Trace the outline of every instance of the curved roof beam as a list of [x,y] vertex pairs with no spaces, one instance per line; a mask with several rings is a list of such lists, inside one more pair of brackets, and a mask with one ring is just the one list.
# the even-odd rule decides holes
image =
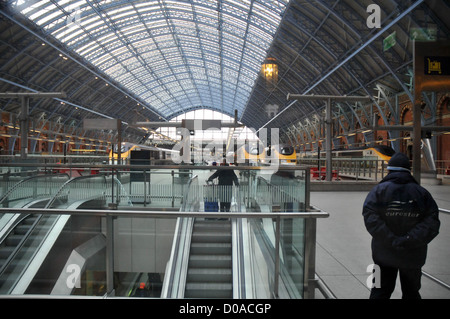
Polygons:
[[[395,71],[392,69],[383,56],[382,56],[375,50],[371,44],[376,38],[377,36],[374,36],[367,42],[363,45],[364,49],[366,47],[382,62],[384,67],[387,69],[409,97],[412,102],[413,98],[412,94],[404,84],[399,78]],[[408,14],[425,0],[417,0],[417,1],[391,22],[385,27],[381,30],[377,32],[379,36],[396,24],[402,18]],[[345,18],[335,12],[320,0],[316,0],[319,4],[325,8],[347,27],[360,37],[362,36]],[[358,54],[362,49],[357,49]],[[348,57],[345,61],[346,62],[350,60]],[[357,54],[352,54],[351,57],[355,56]],[[403,50],[406,51],[406,49]]]
[[[416,2],[407,8],[404,12],[400,14],[388,24],[355,50],[349,50],[348,54],[342,55],[345,57],[339,61],[336,66],[335,66],[329,71],[319,79],[311,86],[305,91],[301,94],[306,94],[310,92],[315,88],[347,63],[362,51],[368,47],[380,36],[412,11],[425,0],[417,0]],[[294,104],[291,103],[280,112],[273,118],[261,127],[261,128],[266,126],[273,121]],[[394,73],[393,76],[398,78],[393,71],[389,68],[390,73]]]
[[[129,93],[125,91],[123,87],[118,86],[117,84],[113,83],[102,75],[96,70],[95,71],[88,65],[86,65],[79,61],[70,54],[69,54],[54,44],[49,41],[45,38],[29,28],[19,21],[14,17],[8,13],[0,9],[0,14],[25,30],[47,45],[51,47],[65,56],[69,59],[88,71],[97,77],[101,79],[121,92],[137,102],[142,104],[142,102],[138,100]],[[146,106],[147,109],[153,113],[158,117],[166,120],[161,114],[153,110]],[[72,102],[67,104],[73,104]],[[86,109],[85,107],[82,108]]]
[[[16,8],[39,26],[46,34],[54,37],[136,95],[141,97],[150,108],[168,118],[190,107],[211,107],[224,113],[234,115],[234,109],[241,110],[245,107],[267,49],[270,45],[287,4],[288,0],[266,1],[222,0],[218,2],[195,0],[177,2],[160,0],[142,2],[121,0],[96,2],[89,0],[82,2],[68,1],[60,5],[54,0],[39,2],[33,6]],[[196,65],[192,58],[202,59],[202,63]],[[158,60],[164,66],[157,69]],[[78,15],[73,16],[74,9]],[[215,62],[209,64],[208,59]],[[199,68],[203,71],[195,73]],[[167,71],[163,75],[160,70]]]

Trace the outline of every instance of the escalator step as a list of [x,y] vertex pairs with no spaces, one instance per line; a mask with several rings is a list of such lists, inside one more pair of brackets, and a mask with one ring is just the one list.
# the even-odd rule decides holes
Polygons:
[[[15,234],[8,236],[5,241],[5,244],[8,246],[16,246],[19,244],[23,237],[23,235],[18,235]],[[29,242],[31,240],[35,242],[40,242],[43,240],[44,236],[43,235],[41,236],[31,236],[28,239]]]
[[230,254],[231,256],[232,251],[232,247],[231,243],[225,242],[214,243],[204,242],[194,242],[192,243],[191,244],[191,253],[194,254],[219,254],[223,255],[226,254]]
[[190,257],[189,264],[189,268],[193,267],[196,268],[231,268],[232,264],[232,257],[229,255],[191,255]]
[[226,221],[212,220],[211,221],[207,220],[205,221],[196,221],[194,227],[194,232],[197,231],[201,231],[212,232],[210,231],[217,232],[215,231],[224,232],[230,232],[231,234],[231,225],[230,221]]
[[0,247],[0,258],[3,259],[7,259],[11,254],[14,250],[15,247],[9,246],[2,246],[4,247]]
[[232,298],[232,283],[187,283],[186,285],[185,298]]
[[[24,235],[25,234],[29,231],[30,227],[30,225],[19,225],[14,228],[14,234]],[[39,230],[40,229],[44,231],[48,231],[51,227],[51,225],[47,225],[45,226],[40,226]]]
[[188,282],[195,282],[200,283],[198,282],[218,283],[216,282],[225,283],[232,283],[232,270],[229,268],[190,268],[187,275]]
[[192,234],[192,242],[215,243],[222,243],[231,242],[231,233],[206,232],[196,232]]

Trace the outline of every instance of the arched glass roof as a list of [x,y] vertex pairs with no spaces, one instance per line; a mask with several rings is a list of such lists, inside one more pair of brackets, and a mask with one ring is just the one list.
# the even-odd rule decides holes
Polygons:
[[[392,96],[405,96],[411,102],[413,98],[413,45],[419,29],[419,41],[448,40],[450,33],[450,4],[444,0],[413,0],[403,1],[381,0],[361,1],[345,0],[151,0],[8,0],[0,2],[0,91],[65,92],[68,98],[35,100],[30,105],[30,113],[38,118],[45,114],[47,120],[61,118],[75,127],[82,127],[84,118],[102,117],[119,119],[139,141],[147,137],[134,123],[143,122],[159,123],[193,110],[206,109],[217,111],[234,117],[236,109],[238,121],[257,130],[264,128],[280,128],[280,139],[299,144],[305,135],[310,140],[318,136],[324,105],[321,101],[287,101],[287,94],[346,95],[372,96],[370,115],[362,103],[340,103],[335,106],[333,115],[344,129],[357,123],[361,126],[376,112],[394,114],[398,112],[390,105]],[[278,64],[278,80],[270,85],[260,73],[261,62],[270,57]],[[379,6],[380,29],[368,27],[368,4]],[[20,105],[15,99],[1,99],[0,110],[17,115]],[[384,40],[395,37],[395,44],[385,49]]]
[[75,0],[53,0],[27,1],[12,1],[12,7],[38,25],[46,34],[59,40],[69,51],[77,54],[131,93],[139,97],[141,101],[163,118],[168,119],[184,112],[188,109],[209,108],[232,116],[235,110],[242,114],[255,83],[262,63],[272,42],[289,0],[196,0],[182,1],[160,0],[149,1]]
[[[187,119],[199,119],[218,120],[230,123],[234,122],[234,118],[222,113],[208,109],[195,109],[197,110],[190,111],[175,117],[170,120],[170,122],[180,122]],[[211,140],[220,141],[226,141],[230,133],[230,128],[226,127],[222,127],[220,130],[210,129],[204,131],[200,130],[196,131],[194,136],[190,136],[191,140],[207,141]],[[244,140],[256,141],[259,139],[255,133],[255,130],[247,127],[240,127],[234,131],[234,138]],[[176,140],[180,138],[179,137],[176,132],[178,130],[174,127],[161,127],[155,131]]]

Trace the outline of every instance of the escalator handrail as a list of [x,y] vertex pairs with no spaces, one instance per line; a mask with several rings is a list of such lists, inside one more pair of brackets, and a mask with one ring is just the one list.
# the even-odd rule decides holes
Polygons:
[[56,174],[51,174],[37,175],[31,176],[20,181],[15,184],[9,189],[7,191],[2,197],[0,200],[0,205],[7,197],[8,199],[9,195],[24,183],[27,182],[32,179],[46,177],[61,177],[63,176],[68,177],[70,176],[66,173],[58,173]]
[[232,219],[232,257],[233,265],[232,263],[233,285],[233,299],[246,299],[253,295],[250,291],[247,291],[246,278],[249,274],[246,274],[245,267],[244,243],[243,224],[243,219]]
[[[0,277],[2,276],[10,264],[14,259],[21,249],[30,236],[33,231],[40,221],[43,215],[39,215],[38,217],[30,227],[25,234],[21,239],[17,246],[15,247],[13,251],[8,257],[5,262],[0,269]],[[22,220],[29,216],[30,215],[26,215]]]
[[5,232],[0,239],[0,247],[3,243],[15,228],[23,221],[29,216],[32,214],[20,214],[20,215],[8,228]]
[[162,298],[183,298],[184,294],[187,270],[187,260],[189,256],[189,251],[193,226],[194,218],[190,217],[186,218],[181,217],[177,219],[177,223],[174,241],[172,245],[171,255],[169,261],[163,286]]
[[[39,214],[33,224],[29,228],[13,251],[8,257],[5,262],[0,269],[0,277],[2,276],[10,264],[18,254],[25,243],[29,238],[41,220],[44,215],[43,214]],[[52,207],[51,206],[62,191],[67,185],[77,180],[88,178],[99,177],[99,175],[88,175],[86,176],[80,176],[71,178],[62,185],[58,191],[46,205],[44,209]],[[106,176],[102,175],[105,180],[106,182]],[[12,231],[13,227],[11,230]]]
[[[184,263],[186,267],[183,271],[180,266],[180,261],[184,260],[189,253],[193,223],[194,219],[193,217],[185,218],[180,217],[177,220],[174,239],[172,245],[171,254],[169,260],[165,278],[163,285],[162,298],[184,298],[184,293],[185,275],[187,271],[187,262]],[[188,182],[188,188],[183,200],[183,205],[180,209],[180,211],[186,211],[187,200],[193,181],[197,179],[198,181],[198,175],[194,175]],[[179,274],[178,283],[175,283],[176,274]],[[184,281],[180,279],[183,277]],[[181,288],[180,285],[184,285]]]
[[94,175],[90,175],[73,177],[64,183],[56,193],[50,200],[45,207],[46,208],[50,208],[58,197],[66,187],[68,185],[74,182],[78,181],[82,179],[86,179],[93,178],[103,177],[105,184],[106,182],[106,175],[102,174],[98,174]]
[[191,190],[191,186],[194,180],[197,180],[198,182],[198,175],[194,175],[196,176],[191,177],[188,182],[187,186],[187,190],[184,196],[183,200],[183,204],[180,210],[181,211],[186,211],[187,205],[187,200],[189,196],[188,196]]

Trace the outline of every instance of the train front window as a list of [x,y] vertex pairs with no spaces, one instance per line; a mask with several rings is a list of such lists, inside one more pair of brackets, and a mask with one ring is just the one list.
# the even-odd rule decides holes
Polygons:
[[250,146],[246,145],[245,147],[247,152],[251,155],[260,155],[261,153],[260,149],[258,148],[260,147]]
[[[121,147],[121,153],[123,153],[127,151],[127,149],[126,145],[122,144]],[[113,150],[114,154],[118,154],[118,149],[117,144],[114,144]]]
[[283,155],[292,155],[294,152],[294,148],[291,146],[284,146],[286,147],[282,147],[280,153]]

